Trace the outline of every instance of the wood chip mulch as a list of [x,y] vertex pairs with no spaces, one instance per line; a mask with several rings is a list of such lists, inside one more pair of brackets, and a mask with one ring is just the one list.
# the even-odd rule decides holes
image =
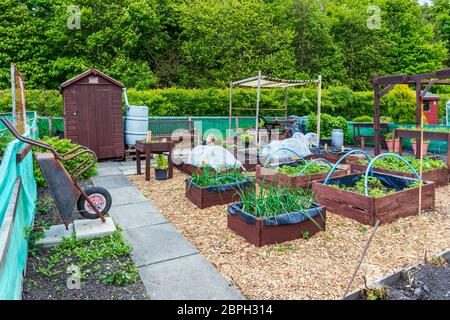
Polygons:
[[[368,239],[372,228],[327,212],[327,230],[307,240],[301,239],[278,245],[257,248],[250,244],[227,228],[226,205],[200,210],[185,197],[185,180],[188,176],[175,170],[173,179],[159,182],[152,178],[151,182],[146,182],[143,176],[129,176],[129,178],[145,195],[198,249],[219,271],[249,299],[337,299],[341,298],[350,279],[362,250]],[[399,268],[414,264],[424,259],[426,250],[428,256],[439,253],[450,247],[450,187],[444,187],[436,190],[436,210],[432,212],[402,219],[390,224],[380,226],[351,290],[364,286],[364,275],[369,283]]]

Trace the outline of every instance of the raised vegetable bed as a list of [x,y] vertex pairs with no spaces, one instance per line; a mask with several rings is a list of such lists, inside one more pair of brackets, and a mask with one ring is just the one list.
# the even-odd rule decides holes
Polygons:
[[[447,186],[449,179],[449,172],[444,162],[440,160],[436,160],[429,158],[423,158],[423,169],[422,178],[425,180],[434,182],[436,187]],[[415,178],[415,176],[407,166],[401,161],[395,158],[385,159],[378,161],[374,164],[374,171],[394,175],[411,178]],[[358,161],[350,163],[350,168],[352,172],[365,172],[367,169],[367,159],[362,159]],[[409,161],[417,172],[419,172],[419,160],[412,157],[403,157]]]
[[218,205],[223,205],[238,201],[240,200],[240,195],[245,194],[247,190],[254,187],[254,182],[244,174],[237,170],[226,172],[219,174],[215,173],[213,174],[209,171],[203,171],[202,174],[194,174],[191,178],[186,180],[186,197],[191,200],[191,202],[201,209]]
[[[318,202],[332,212],[355,220],[361,223],[374,226],[377,219],[382,223],[389,223],[401,218],[417,214],[419,211],[419,191],[418,180],[392,175],[382,173],[374,172],[372,176],[378,180],[371,179],[369,196],[365,195],[363,186],[364,174],[359,173],[348,175],[342,177],[330,179],[328,185],[318,181],[313,181],[313,191]],[[435,196],[435,184],[430,181],[423,181],[422,190],[422,210],[434,208]],[[371,184],[375,185],[372,189]]]
[[[277,185],[285,186],[291,188],[301,188],[305,189],[311,187],[312,182],[318,180],[324,180],[328,174],[330,167],[321,165],[317,163],[313,164],[302,173],[302,175],[297,175],[304,167],[309,162],[301,161],[297,161],[284,164],[276,165],[271,165],[268,167],[262,167],[258,165],[256,168],[256,182],[260,185],[268,186]],[[348,172],[343,170],[337,170],[332,175],[332,177],[339,177],[348,174]]]
[[311,208],[307,209],[302,212],[283,214],[273,217],[257,217],[243,210],[243,202],[233,204],[228,207],[228,227],[236,233],[244,238],[249,242],[258,247],[273,244],[277,244],[301,238],[306,238],[312,236],[320,231],[325,230],[326,218],[326,210],[325,208],[313,203]]
[[308,238],[319,231],[325,230],[325,209],[312,201],[313,193],[300,189],[291,189],[279,187],[277,188],[251,190],[245,194],[241,194],[241,201],[228,206],[228,227],[254,245],[259,247],[270,244],[274,244],[294,240],[300,238]]

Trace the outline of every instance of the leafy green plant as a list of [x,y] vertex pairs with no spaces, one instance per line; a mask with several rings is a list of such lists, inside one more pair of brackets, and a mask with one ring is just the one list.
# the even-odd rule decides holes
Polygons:
[[[413,144],[416,143],[417,139],[416,141],[416,138],[412,138],[411,140],[410,138],[410,142]],[[422,143],[428,143],[431,141],[427,140],[423,140]]]
[[159,169],[163,170],[167,170],[169,166],[168,163],[167,157],[165,155],[161,154],[157,154],[155,157],[156,163],[156,168]]
[[25,234],[25,238],[27,239],[28,243],[28,248],[29,254],[33,256],[36,255],[40,248],[36,243],[45,237],[45,230],[48,230],[51,226],[51,224],[42,220],[36,220],[33,227],[26,227],[24,228]]
[[93,273],[100,274],[100,282],[106,285],[116,285],[121,286],[136,283],[139,279],[139,275],[136,267],[129,258],[131,251],[131,247],[126,244],[118,229],[113,234],[102,238],[77,240],[74,233],[71,237],[64,238],[62,243],[49,250],[49,255],[43,258],[45,265],[38,270],[39,273],[49,277],[58,273],[60,269],[64,269],[73,264],[77,265],[80,269],[82,279]]
[[[283,165],[278,168],[277,170],[279,173],[287,175],[293,177],[298,176],[298,174],[311,162],[305,162],[295,166]],[[312,164],[303,172],[303,175],[305,175],[323,173],[329,172],[332,169],[328,166],[324,166],[316,162]]]
[[[403,161],[396,157],[387,157],[378,160],[374,163],[374,167],[378,168],[382,168],[390,170],[408,173],[411,173],[411,170]],[[447,167],[445,162],[439,159],[423,158],[423,171],[429,171],[446,168]],[[411,164],[414,169],[419,173],[420,167],[420,160],[412,156],[403,156],[404,159]],[[368,161],[365,159],[359,159],[358,163],[365,165],[368,165]]]
[[122,286],[131,284],[136,283],[139,279],[139,275],[138,271],[136,267],[132,261],[128,261],[119,265],[118,270],[114,270],[108,273],[101,278],[101,283],[107,285],[111,285]]
[[[382,181],[373,176],[369,176],[367,181],[368,189],[368,197],[380,197],[397,192],[396,188],[391,188],[383,184]],[[361,178],[353,185],[336,185],[330,184],[329,186],[340,189],[365,195],[365,190],[364,181],[363,177],[359,177]],[[421,182],[417,181],[408,185],[406,188],[414,188],[419,186]]]
[[229,171],[221,172],[217,172],[207,167],[203,167],[201,174],[195,173],[192,177],[191,182],[196,184],[201,187],[215,186],[219,186],[235,182],[239,183],[240,182],[249,181],[249,177],[238,169],[234,169]]
[[[42,140],[51,145],[57,152],[61,154],[65,153],[79,145],[73,143],[68,139],[60,139],[56,137],[51,138],[47,137]],[[89,156],[85,154],[75,159],[62,162],[67,171],[70,173],[75,169],[77,165],[85,161]],[[36,161],[34,161],[34,172],[37,184],[39,186],[44,188],[48,186]],[[94,166],[84,173],[80,178],[85,179],[96,175],[97,166]],[[47,150],[39,148],[35,148],[34,151],[37,152],[48,152]]]
[[54,209],[55,205],[55,204],[51,196],[47,195],[38,199],[36,203],[36,210],[38,214],[43,215],[44,215],[50,212]]

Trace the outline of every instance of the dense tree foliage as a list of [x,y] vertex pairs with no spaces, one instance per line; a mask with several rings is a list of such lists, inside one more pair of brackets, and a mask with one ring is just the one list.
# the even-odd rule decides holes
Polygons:
[[[450,5],[448,0],[435,0],[432,4],[420,5],[418,0],[101,0],[1,0],[0,5],[0,88],[9,87],[8,64],[14,61],[26,76],[28,88],[56,89],[62,82],[92,66],[97,67],[131,87],[142,89],[174,86],[188,88],[225,87],[229,81],[254,75],[260,67],[264,73],[277,77],[296,78],[315,78],[321,73],[327,85],[345,85],[354,90],[370,89],[370,80],[376,74],[427,72],[447,66],[449,60],[450,40]],[[73,4],[80,8],[80,28],[71,29],[66,25],[76,21],[77,11]]]

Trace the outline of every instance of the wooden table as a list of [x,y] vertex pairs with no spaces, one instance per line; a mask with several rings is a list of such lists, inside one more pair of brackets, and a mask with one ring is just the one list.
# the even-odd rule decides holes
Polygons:
[[[372,140],[375,138],[372,136],[362,136],[360,133],[360,129],[363,128],[373,128],[373,123],[371,122],[354,122],[353,125],[353,145],[357,146],[356,145],[356,140],[359,140],[361,145],[361,149],[365,151],[365,147],[364,145],[366,140]],[[380,123],[380,129],[381,137],[380,141],[384,141],[384,135],[389,132],[388,131],[388,123]]]
[[174,146],[174,142],[169,141],[167,142],[154,142],[136,141],[135,147],[136,149],[136,157],[137,173],[138,175],[142,174],[141,169],[141,154],[145,154],[145,177],[146,181],[150,181],[150,170],[152,154],[167,154],[168,158],[169,173],[168,177],[171,178],[173,177],[173,164],[172,159]]

